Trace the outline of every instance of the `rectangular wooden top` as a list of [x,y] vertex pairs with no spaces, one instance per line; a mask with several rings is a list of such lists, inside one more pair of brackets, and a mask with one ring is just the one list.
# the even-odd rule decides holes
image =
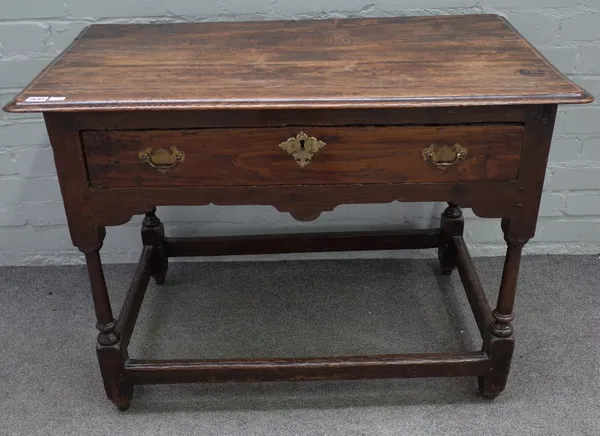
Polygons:
[[407,17],[399,18],[207,23],[91,25],[14,100],[4,108],[11,112],[190,109],[358,108],[495,105],[500,104],[585,103],[594,99],[563,76],[552,66],[499,15],[470,15],[465,16]]

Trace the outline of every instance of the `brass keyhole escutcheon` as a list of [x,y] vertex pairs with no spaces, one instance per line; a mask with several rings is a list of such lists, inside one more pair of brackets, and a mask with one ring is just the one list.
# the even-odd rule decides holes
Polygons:
[[432,144],[427,148],[422,151],[423,159],[430,162],[441,170],[445,170],[463,160],[466,158],[468,152],[466,148],[458,143],[451,147],[446,145],[438,146],[436,144]]
[[313,155],[326,146],[325,142],[321,141],[314,137],[310,137],[302,131],[296,137],[292,137],[278,146],[290,154],[291,154],[299,166],[304,168],[311,162]]

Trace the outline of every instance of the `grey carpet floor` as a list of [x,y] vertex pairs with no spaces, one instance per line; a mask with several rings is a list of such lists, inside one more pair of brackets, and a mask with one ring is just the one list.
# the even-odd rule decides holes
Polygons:
[[[508,389],[492,403],[478,397],[475,378],[157,386],[136,387],[131,409],[121,414],[105,399],[94,351],[93,313],[84,267],[2,267],[0,271],[0,435],[484,435],[600,435],[600,262],[596,256],[534,256],[524,258],[517,302],[516,351]],[[172,264],[164,288],[151,283],[130,348],[131,358],[280,356],[309,356],[479,349],[481,343],[456,273],[449,278],[437,276],[434,260],[307,260],[274,262]],[[119,305],[132,273],[132,265],[107,265],[107,280],[115,305]],[[503,259],[488,258],[475,260],[490,300],[494,301]]]

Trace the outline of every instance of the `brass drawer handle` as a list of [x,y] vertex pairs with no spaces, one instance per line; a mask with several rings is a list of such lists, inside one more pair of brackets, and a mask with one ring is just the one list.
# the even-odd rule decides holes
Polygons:
[[152,147],[145,148],[145,150],[139,153],[140,160],[145,163],[163,173],[166,173],[180,163],[183,163],[185,158],[185,152],[179,151],[176,147],[172,146],[167,151],[163,148],[154,151]]
[[278,146],[290,154],[291,154],[299,166],[304,167],[309,164],[314,154],[327,145],[325,142],[319,140],[314,137],[309,137],[304,132],[300,132],[296,137],[292,137]]
[[441,170],[444,170],[454,165],[459,161],[465,159],[467,155],[467,149],[459,144],[456,144],[452,147],[445,145],[439,147],[432,143],[430,146],[422,151],[423,159],[430,162]]

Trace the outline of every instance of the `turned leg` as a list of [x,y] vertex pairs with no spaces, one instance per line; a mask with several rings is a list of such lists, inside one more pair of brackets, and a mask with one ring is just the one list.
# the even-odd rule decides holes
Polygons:
[[147,208],[146,210],[141,232],[143,244],[155,246],[151,263],[152,275],[159,286],[165,283],[165,279],[168,268],[168,259],[165,253],[164,246],[164,240],[165,234],[164,229],[164,225],[156,215],[156,207]]
[[497,305],[492,314],[493,319],[489,327],[488,337],[484,339],[484,350],[490,354],[492,361],[491,367],[486,375],[479,378],[479,389],[483,396],[494,399],[505,388],[512,358],[514,346],[513,325],[514,315],[513,310],[522,250],[527,240],[523,239],[517,239],[509,235],[510,220],[503,219],[502,226],[507,246],[507,250],[498,298]]
[[126,410],[129,406],[134,386],[123,380],[124,367],[126,358],[126,350],[122,350],[119,334],[115,329],[116,321],[113,316],[99,252],[101,248],[105,233],[104,227],[98,231],[97,245],[89,247],[79,247],[85,256],[90,282],[95,312],[97,321],[96,327],[99,331],[97,339],[97,355],[107,397],[121,410]]
[[462,210],[457,204],[449,203],[449,206],[446,208],[441,217],[441,227],[443,234],[443,244],[438,250],[438,257],[440,264],[441,270],[444,275],[450,275],[456,267],[457,262],[456,253],[451,242],[452,238],[463,234],[464,226],[464,220]]

